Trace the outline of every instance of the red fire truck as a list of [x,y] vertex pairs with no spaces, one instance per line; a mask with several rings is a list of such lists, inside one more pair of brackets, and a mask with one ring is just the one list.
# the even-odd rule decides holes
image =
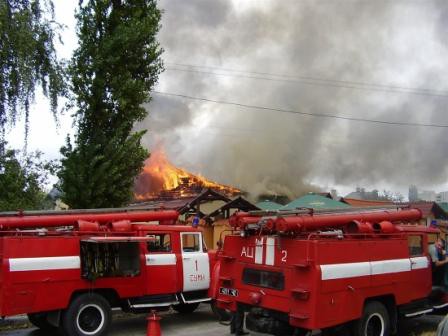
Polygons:
[[311,331],[319,329],[331,335],[338,329],[343,329],[343,335],[386,336],[397,332],[399,318],[422,315],[448,306],[443,288],[433,283],[431,259],[427,247],[440,232],[436,229],[415,225],[422,215],[418,209],[402,209],[315,213],[310,210],[280,213],[256,212],[234,214],[230,221],[235,231],[225,237],[223,249],[218,252],[219,263],[215,265],[215,277],[212,286],[219,308],[249,312],[246,321],[247,328],[276,335],[305,335]]
[[210,270],[214,264],[214,252],[208,252],[202,238],[201,231],[187,226],[175,225],[178,215],[177,211],[158,211],[120,209],[116,210],[93,210],[45,213],[0,213],[0,317],[26,313],[33,324],[40,328],[48,330],[59,328],[64,335],[75,336],[85,335],[94,336],[105,335],[111,322],[111,309],[117,307],[125,311],[142,312],[156,308],[171,307],[182,313],[192,312],[201,302],[209,301]]

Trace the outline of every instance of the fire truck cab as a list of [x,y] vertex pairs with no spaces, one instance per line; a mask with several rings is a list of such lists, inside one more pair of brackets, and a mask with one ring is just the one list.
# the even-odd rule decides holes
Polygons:
[[399,319],[433,312],[448,306],[444,289],[440,284],[434,284],[432,275],[433,269],[428,247],[439,230],[413,224],[421,217],[420,211],[416,209],[371,210],[351,212],[315,213],[309,210],[283,213],[263,212],[237,213],[230,219],[235,231],[226,236],[223,249],[217,253],[220,261],[215,267],[218,274],[212,286],[219,307],[233,311],[239,309],[248,312],[246,323],[247,328],[275,335],[304,335],[318,329],[331,334],[342,328],[344,335],[369,336],[386,336],[397,332]]
[[175,224],[178,214],[174,211],[144,211],[96,210],[89,211],[27,215],[16,213],[0,214],[0,317],[27,313],[31,322],[41,329],[50,330],[58,328],[66,335],[105,335],[110,325],[112,308],[120,308],[125,311],[138,312],[171,307],[182,313],[193,312],[200,303],[209,301],[210,270],[214,263],[214,252],[208,251],[203,241],[201,231],[191,227]]

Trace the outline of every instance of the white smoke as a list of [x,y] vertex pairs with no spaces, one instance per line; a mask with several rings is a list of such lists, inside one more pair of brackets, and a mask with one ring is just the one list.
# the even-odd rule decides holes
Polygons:
[[[448,124],[446,109],[448,98],[443,92],[438,95],[400,93],[398,89],[356,84],[370,83],[448,91],[445,79],[448,66],[448,48],[446,41],[448,22],[448,5],[443,1],[282,0],[247,1],[213,0],[164,0],[159,2],[164,11],[160,41],[165,50],[164,57],[167,69],[160,78],[158,90],[205,98],[314,113],[383,120]],[[150,129],[145,141],[149,147],[162,141],[173,163],[223,183],[232,184],[253,193],[280,193],[294,196],[310,188],[310,184],[327,186],[386,185],[392,189],[403,188],[411,184],[433,187],[447,182],[448,138],[445,129],[395,126],[310,117],[271,111],[264,111],[158,95],[154,95],[154,99],[149,105],[150,116],[140,127]],[[241,70],[244,77],[214,76],[208,74],[173,70],[177,69],[192,70],[172,63],[198,65]],[[280,81],[253,79],[247,71],[302,76],[298,81]],[[309,81],[302,77],[339,80],[345,82]],[[212,71],[204,68],[193,68],[200,71]],[[230,72],[211,70],[225,74]]]

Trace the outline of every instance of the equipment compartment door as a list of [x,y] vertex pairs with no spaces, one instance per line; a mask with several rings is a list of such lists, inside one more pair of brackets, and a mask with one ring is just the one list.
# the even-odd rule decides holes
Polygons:
[[210,282],[209,257],[207,252],[204,252],[202,237],[200,232],[195,233],[185,232],[181,234],[182,251],[183,273],[183,291],[191,291],[208,289]]
[[157,294],[176,293],[177,277],[177,269],[176,256],[172,249],[172,241],[170,233],[154,232],[156,233],[148,233],[147,236],[150,239],[146,246],[147,252],[145,253],[147,277],[147,285],[146,294],[150,295]]

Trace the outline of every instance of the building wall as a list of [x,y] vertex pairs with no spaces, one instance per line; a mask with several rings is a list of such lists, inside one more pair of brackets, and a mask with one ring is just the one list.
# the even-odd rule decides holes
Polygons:
[[429,201],[433,202],[436,201],[436,195],[435,191],[431,191],[425,190],[418,193],[418,195],[419,199],[425,201]]
[[226,202],[217,200],[219,201],[212,201],[201,204],[200,203],[199,209],[206,215],[210,214],[211,213],[221,207],[226,204]]
[[446,192],[440,192],[437,196],[437,202],[442,202],[447,203],[448,201],[448,191],[444,191]]
[[214,249],[218,247],[217,243],[221,237],[223,241],[224,237],[230,233],[231,228],[228,222],[228,219],[219,219],[213,223],[213,247]]
[[[203,234],[203,239],[208,249],[212,249],[213,243],[213,227],[209,225],[202,219],[200,219],[199,224],[199,228],[202,230]],[[184,223],[185,225],[192,226],[192,221],[194,217],[195,216],[189,216]]]
[[203,231],[203,235],[204,241],[208,249],[214,249],[217,247],[214,247],[214,238],[213,227],[209,225],[205,226],[201,226],[201,228]]
[[413,202],[418,201],[418,190],[416,186],[415,185],[411,185],[409,188],[408,198],[410,202]]

